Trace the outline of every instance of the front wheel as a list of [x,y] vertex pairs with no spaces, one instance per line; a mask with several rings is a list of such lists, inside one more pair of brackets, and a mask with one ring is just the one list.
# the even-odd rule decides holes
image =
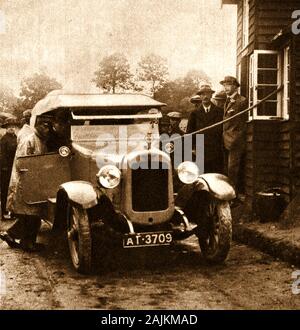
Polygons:
[[92,238],[90,225],[88,216],[87,211],[83,209],[78,206],[72,205],[69,202],[68,209],[68,218],[67,233],[69,249],[73,265],[76,270],[81,273],[90,273],[92,269]]
[[210,263],[222,263],[226,258],[229,252],[232,238],[232,223],[231,212],[229,204],[227,201],[222,201],[211,199],[208,204],[204,216],[204,221],[200,226],[197,234],[202,254],[205,260]]

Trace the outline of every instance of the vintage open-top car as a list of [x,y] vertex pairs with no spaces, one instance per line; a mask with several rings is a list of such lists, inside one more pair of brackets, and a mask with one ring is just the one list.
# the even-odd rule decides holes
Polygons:
[[[170,246],[175,240],[186,238],[194,234],[198,236],[203,257],[209,262],[221,262],[225,260],[230,248],[232,227],[229,201],[235,197],[234,190],[226,177],[220,174],[200,174],[197,165],[190,161],[184,161],[174,170],[170,155],[162,147],[159,131],[159,122],[162,115],[160,111],[165,104],[156,101],[148,96],[137,94],[69,94],[62,91],[54,91],[38,102],[32,112],[31,126],[34,127],[37,117],[46,114],[54,116],[58,113],[64,113],[67,120],[68,142],[56,151],[45,154],[21,157],[17,158],[17,167],[21,178],[22,194],[19,200],[17,214],[28,214],[28,206],[38,206],[40,217],[51,222],[54,229],[66,229],[72,263],[79,272],[87,273],[91,271],[95,254],[108,253],[104,248],[109,232],[116,233],[116,245],[120,244],[125,249],[140,247]],[[182,182],[178,191],[174,192],[174,180]],[[97,228],[97,244],[94,244],[93,230]]]

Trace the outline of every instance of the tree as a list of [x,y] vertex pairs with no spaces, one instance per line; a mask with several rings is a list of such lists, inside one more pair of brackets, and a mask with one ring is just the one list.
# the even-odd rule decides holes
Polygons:
[[195,95],[199,89],[200,85],[206,83],[206,84],[210,83],[210,80],[206,73],[200,70],[191,70],[184,76],[168,82],[160,89],[156,92],[156,99],[167,104],[167,106],[165,109],[166,112],[173,111],[180,111],[184,116],[188,116],[188,113],[192,111],[195,107],[189,101],[191,96]]
[[130,89],[134,89],[134,84],[132,81],[132,75],[130,71],[130,66],[125,56],[119,53],[115,53],[111,55],[103,58],[99,64],[99,69],[95,72],[96,78],[91,81],[95,82],[97,87],[106,91],[114,93],[119,89],[127,90]]
[[22,102],[22,107],[25,109],[30,109],[34,107],[37,102],[43,98],[50,92],[53,90],[60,89],[62,88],[61,84],[57,82],[55,78],[51,78],[45,73],[35,73],[34,75],[25,79],[21,83],[21,90],[20,95]]
[[151,91],[154,97],[157,91],[163,87],[166,83],[168,78],[168,71],[167,60],[159,55],[153,54],[149,54],[149,55],[142,57],[138,65],[137,73],[140,80],[148,82],[151,84]]
[[13,93],[13,91],[9,88],[3,85],[1,85],[0,88],[0,111],[13,113],[13,108],[17,102],[18,99],[17,98]]
[[195,70],[195,69],[187,72],[186,76],[184,77],[185,83],[186,85],[195,86],[195,88],[200,88],[201,85],[206,84],[211,84],[211,81],[207,74],[202,70]]

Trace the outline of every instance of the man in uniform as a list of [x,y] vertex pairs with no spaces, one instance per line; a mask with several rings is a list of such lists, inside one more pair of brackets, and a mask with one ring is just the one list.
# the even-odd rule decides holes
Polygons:
[[[210,101],[214,92],[209,85],[203,85],[197,93],[201,99],[201,103],[199,107],[194,110],[190,115],[188,122],[187,129],[187,133],[192,133],[200,129],[204,128],[222,120],[223,114],[222,109],[219,108]],[[205,173],[218,173],[222,172],[222,127],[221,125],[211,129],[204,132],[204,154],[204,169]],[[195,139],[193,139],[193,150],[195,147]]]
[[15,155],[17,146],[17,137],[15,133],[15,129],[16,123],[13,118],[7,118],[3,123],[2,127],[6,129],[6,133],[2,137],[0,141],[0,147],[1,151],[0,152],[1,158],[0,162],[1,174],[1,209],[2,219],[9,218],[9,214],[6,211],[6,203],[9,184]]
[[[246,114],[238,116],[232,120],[223,124],[224,159],[225,173],[231,180],[236,190],[239,191],[238,180],[241,161],[246,149],[246,130],[247,124],[246,124],[248,116],[246,112]],[[233,116],[246,109],[248,105],[247,99],[238,93],[238,89],[240,85],[236,78],[231,76],[227,76],[219,83],[224,86],[227,97],[224,107],[224,119],[230,118]]]
[[[17,220],[7,231],[0,234],[0,239],[4,240],[10,247],[15,248],[19,247],[26,251],[32,252],[40,250],[43,245],[36,243],[37,235],[41,224],[41,220],[39,217],[40,211],[39,206],[33,205],[26,205],[26,215],[22,214],[18,215],[17,210],[20,202],[24,209],[24,204],[22,198],[22,188],[20,185],[20,175],[17,169],[17,158],[23,156],[43,154],[47,152],[46,142],[48,138],[51,125],[51,119],[47,116],[42,116],[36,117],[36,122],[34,131],[28,137],[21,141],[17,148],[9,189],[7,201],[7,209],[17,215]],[[20,243],[17,243],[16,239],[20,239]]]

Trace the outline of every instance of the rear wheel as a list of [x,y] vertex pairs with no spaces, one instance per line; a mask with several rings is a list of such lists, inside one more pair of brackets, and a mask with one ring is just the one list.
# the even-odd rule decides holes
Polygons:
[[92,269],[92,240],[91,229],[88,216],[87,211],[82,208],[78,206],[72,205],[69,202],[68,209],[68,218],[67,233],[69,249],[73,265],[76,270],[81,273],[90,273]]
[[200,227],[197,235],[199,240],[199,243],[201,250],[203,256],[206,261],[212,263],[222,263],[226,258],[229,252],[232,238],[232,221],[230,207],[228,201],[211,200],[209,201],[209,202],[204,215],[204,220]]

